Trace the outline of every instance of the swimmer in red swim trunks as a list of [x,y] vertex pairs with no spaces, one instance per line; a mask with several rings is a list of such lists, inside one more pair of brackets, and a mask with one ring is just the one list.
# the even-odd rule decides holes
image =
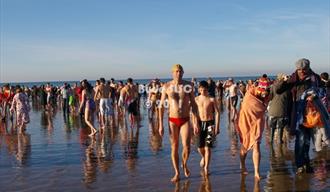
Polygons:
[[[172,74],[173,80],[168,82],[162,87],[162,91],[161,100],[159,106],[159,132],[161,136],[163,136],[164,130],[163,123],[163,119],[164,109],[166,104],[165,99],[168,98],[169,126],[169,133],[171,144],[171,157],[173,166],[175,171],[175,175],[171,180],[172,182],[176,182],[180,180],[179,163],[179,156],[178,152],[179,144],[179,136],[181,136],[182,143],[183,147],[182,156],[182,166],[185,176],[189,178],[190,172],[187,166],[187,162],[190,152],[191,130],[189,122],[190,118],[190,111],[192,108],[193,115],[197,118],[197,108],[194,97],[194,93],[192,85],[190,82],[182,80],[183,74],[184,72],[182,66],[179,64],[175,64],[172,68]],[[198,127],[194,127],[194,132],[196,135],[198,131]],[[193,124],[198,126],[197,122]]]

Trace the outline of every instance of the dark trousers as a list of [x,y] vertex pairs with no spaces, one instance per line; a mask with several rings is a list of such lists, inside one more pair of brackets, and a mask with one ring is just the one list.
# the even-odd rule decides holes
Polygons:
[[64,114],[65,113],[69,113],[69,106],[68,99],[64,98],[63,99],[63,107],[62,105],[63,109]]
[[275,130],[278,129],[278,134],[280,143],[283,143],[283,134],[284,128],[287,124],[287,118],[281,117],[272,117],[272,115],[269,119],[269,125],[271,129],[271,143],[273,143]]
[[296,132],[295,149],[295,160],[297,168],[299,168],[305,165],[309,167],[310,165],[309,151],[310,147],[310,142],[312,134],[312,129],[303,127],[301,124],[299,128]]

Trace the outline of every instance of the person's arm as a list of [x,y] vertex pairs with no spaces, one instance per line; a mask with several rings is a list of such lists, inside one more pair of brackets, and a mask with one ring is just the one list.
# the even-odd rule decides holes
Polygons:
[[14,95],[14,97],[12,101],[11,107],[10,108],[10,112],[13,113],[14,113],[15,109],[16,110],[17,99]]
[[288,90],[290,90],[294,87],[296,83],[296,78],[294,73],[293,76],[292,74],[289,80],[287,77],[286,77],[280,81],[278,85],[275,90],[277,94],[281,94]]
[[154,88],[150,89],[150,91],[148,93],[148,101],[152,100],[151,99],[151,97],[153,89]]
[[109,91],[108,98],[111,99],[112,99],[113,91],[113,89],[110,85],[109,87]]
[[83,113],[82,109],[85,102],[85,90],[83,90],[81,94],[82,96],[80,97],[82,97],[79,108],[79,113]]
[[199,120],[198,108],[196,103],[195,100],[194,92],[192,90],[189,94],[191,107],[192,109],[193,119],[192,117],[193,121],[193,125],[195,125],[194,128],[194,134],[197,135],[199,131],[198,118]]
[[[192,123],[193,127],[197,127],[197,125],[199,121],[198,117],[200,116],[196,117],[194,114],[192,117]],[[197,96],[193,99],[195,99],[195,103],[196,103],[198,109],[198,100],[199,96]]]
[[227,85],[228,81],[226,80],[223,84],[222,86],[225,90],[227,87]]
[[160,136],[163,136],[164,134],[163,120],[164,116],[163,118],[164,112],[164,103],[167,95],[166,92],[167,84],[165,84],[162,88],[162,90],[160,102],[158,108],[159,106],[159,132]]
[[98,93],[100,93],[99,87],[98,85],[95,89],[94,100],[95,102],[97,99]]
[[269,101],[271,101],[276,93],[275,91],[278,85],[277,83],[274,83],[270,89],[269,98],[268,96]]
[[215,116],[215,134],[219,134],[220,132],[220,114],[219,105],[216,99],[214,99],[213,106],[214,106]]

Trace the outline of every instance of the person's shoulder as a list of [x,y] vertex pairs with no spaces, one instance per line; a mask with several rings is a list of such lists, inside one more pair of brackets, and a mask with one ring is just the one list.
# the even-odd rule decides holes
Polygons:
[[165,88],[167,88],[172,84],[173,80],[169,81],[165,83],[164,82],[163,88],[167,89]]

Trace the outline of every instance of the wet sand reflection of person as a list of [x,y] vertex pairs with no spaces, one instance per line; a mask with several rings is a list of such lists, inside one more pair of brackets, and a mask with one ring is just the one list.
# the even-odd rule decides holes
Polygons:
[[266,186],[272,191],[289,191],[294,190],[293,185],[293,180],[292,180],[290,171],[288,166],[286,163],[287,159],[293,161],[293,153],[291,150],[291,155],[285,145],[279,145],[276,147],[271,147],[270,150],[271,150],[270,157],[270,169],[267,178],[269,184]]
[[91,140],[85,151],[85,159],[83,163],[84,178],[83,180],[85,184],[90,184],[96,181],[97,171],[97,157],[94,150],[96,143],[95,139],[91,139]]
[[17,145],[17,151],[16,158],[18,162],[19,166],[23,166],[27,164],[29,158],[31,153],[30,134],[22,133],[23,134],[18,134],[17,137],[18,144]]
[[[128,141],[127,146],[124,151],[125,155],[124,157],[126,161],[128,170],[130,171],[134,171],[135,169],[136,163],[138,156],[138,150],[139,132],[139,128],[130,128],[129,134],[128,137]],[[134,132],[135,130],[135,134]]]
[[25,166],[27,163],[31,153],[30,136],[30,134],[25,133],[17,134],[15,130],[12,127],[10,132],[7,131],[7,122],[1,122],[0,125],[0,151],[2,147],[1,145],[4,144],[7,149],[9,155],[11,155],[15,157],[17,161],[18,166]]
[[109,136],[107,130],[100,134],[95,137],[89,137],[89,129],[86,124],[86,127],[81,128],[80,135],[80,142],[83,147],[86,147],[85,152],[85,157],[83,161],[83,182],[88,185],[95,182],[97,178],[97,174],[98,170],[104,173],[108,172],[108,171],[111,166],[113,162],[114,157],[113,159],[112,144],[110,143]]
[[[242,192],[246,192],[251,190],[247,190],[246,187],[246,182],[245,184],[246,176],[248,175],[242,174],[241,175],[241,180],[240,191]],[[260,188],[260,180],[254,179],[254,187],[253,191],[255,192],[259,192],[261,191]]]
[[232,156],[236,156],[238,153],[239,149],[238,145],[238,141],[239,137],[235,126],[237,126],[237,122],[228,121],[228,132],[227,130],[229,138],[229,139],[231,143],[230,148],[231,154]]
[[159,135],[158,128],[159,127],[158,120],[149,119],[149,140],[150,146],[152,151],[156,153],[161,150],[162,144],[162,137]]
[[41,123],[42,129],[43,127],[46,131],[47,129],[47,136],[50,137],[52,135],[54,127],[53,123],[53,119],[56,115],[56,113],[55,113],[50,110],[46,111],[41,112]]
[[109,137],[107,137],[106,132],[105,133],[101,133],[99,136],[99,141],[100,141],[97,147],[97,160],[99,168],[102,172],[106,173],[109,169],[113,161],[113,158],[112,145],[109,140]]
[[185,180],[183,183],[182,187],[181,184],[182,181],[179,181],[175,183],[175,187],[174,192],[189,192],[190,184],[191,183],[190,180]]
[[205,175],[201,181],[200,185],[199,192],[212,192],[212,187],[210,181],[209,175]]
[[8,133],[4,135],[4,139],[6,147],[7,147],[7,152],[8,150],[9,155],[11,155],[15,156],[17,152],[18,144],[18,140],[16,139],[18,139],[17,135],[13,133],[14,134],[10,134]]
[[[14,122],[12,120],[9,125],[9,123],[6,119],[5,121],[0,121],[0,125],[1,131],[0,129],[0,134],[4,135],[9,134],[13,134],[15,133],[16,135],[17,129]],[[10,126],[10,127],[7,126],[11,125]]]
[[[306,173],[308,174],[300,175],[296,175],[295,182],[295,191],[314,191],[312,190],[311,189],[311,185],[313,177],[313,176],[314,175]],[[329,190],[324,190],[327,191]]]

